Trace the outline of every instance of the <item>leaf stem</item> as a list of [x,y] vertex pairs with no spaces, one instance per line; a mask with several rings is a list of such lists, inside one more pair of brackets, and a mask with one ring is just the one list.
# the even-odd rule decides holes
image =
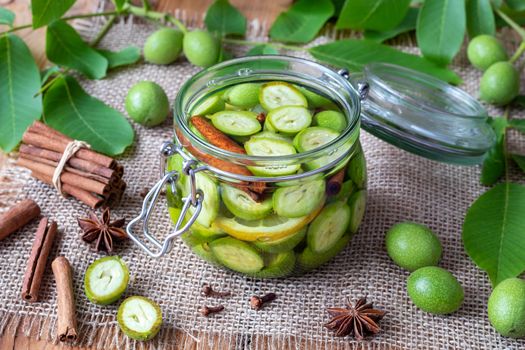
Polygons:
[[117,17],[113,14],[109,19],[104,25],[100,31],[90,44],[91,46],[96,47],[108,32],[111,27],[114,23]]
[[525,41],[521,41],[520,45],[513,55],[510,59],[509,62],[511,63],[515,63],[521,56],[525,50]]
[[522,41],[525,41],[525,29],[524,29],[507,15],[499,9],[495,7],[495,12],[510,26],[521,36]]
[[244,40],[240,39],[225,38],[224,37],[223,42],[233,44],[244,45],[249,46],[266,45],[271,46],[275,48],[279,48],[289,50],[300,51],[304,51],[307,49],[306,48],[298,46],[292,45],[288,45],[279,43],[271,42],[261,42]]
[[139,7],[130,5],[127,9],[129,13],[133,15],[150,19],[155,20],[165,20],[173,24],[178,27],[181,32],[185,33],[189,32],[184,24],[172,15],[163,12],[151,11],[143,7]]
[[[65,21],[76,19],[104,16],[118,15],[122,13],[120,13],[116,11],[109,11],[107,12],[93,13],[77,15],[66,17],[60,18]],[[20,26],[14,27],[6,31],[0,33],[0,34],[9,33],[28,28],[32,28],[32,24],[26,24]]]
[[70,70],[69,68],[65,68],[63,71],[59,71],[52,79],[48,80],[46,84],[45,84],[35,93],[34,97],[44,93],[57,79],[65,74]]
[[[505,181],[509,183],[509,162],[507,150],[507,127],[505,127],[505,129],[503,133],[503,141],[502,145],[503,151],[504,166],[505,172]],[[509,118],[510,104],[505,107],[504,115],[503,113],[503,118],[508,122]]]

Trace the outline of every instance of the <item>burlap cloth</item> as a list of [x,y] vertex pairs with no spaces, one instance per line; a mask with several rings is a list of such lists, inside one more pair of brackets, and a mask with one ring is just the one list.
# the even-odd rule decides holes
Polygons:
[[[196,258],[180,241],[176,242],[170,256],[153,260],[130,242],[117,246],[116,251],[128,264],[132,278],[125,296],[144,295],[156,300],[162,307],[164,326],[159,336],[146,344],[152,348],[165,349],[172,346],[206,348],[272,348],[330,348],[483,349],[524,349],[525,341],[508,339],[497,334],[487,321],[486,306],[491,287],[487,275],[475,266],[463,250],[461,228],[466,209],[486,189],[478,184],[479,168],[450,165],[428,160],[400,150],[364,132],[361,138],[368,163],[369,181],[369,200],[365,219],[359,232],[346,249],[327,265],[304,276],[277,280],[258,281],[220,270]],[[51,255],[63,254],[70,260],[74,269],[74,283],[81,338],[78,345],[91,345],[98,349],[117,348],[142,348],[141,344],[120,335],[115,318],[118,305],[100,307],[88,302],[83,291],[83,275],[88,265],[100,256],[81,241],[76,218],[86,214],[87,208],[76,201],[63,199],[50,187],[30,178],[27,171],[11,166],[1,171],[0,201],[5,207],[25,197],[36,199],[45,214],[59,222],[60,238]],[[447,316],[434,316],[417,309],[408,298],[405,286],[408,273],[395,265],[388,257],[384,248],[384,234],[391,225],[402,220],[413,220],[430,226],[438,235],[444,247],[441,266],[451,271],[465,288],[465,300],[458,312]],[[56,307],[55,284],[49,267],[44,275],[39,303],[29,304],[21,300],[20,293],[25,264],[30,253],[36,225],[34,223],[0,243],[0,333],[20,331],[38,338],[51,340],[55,337]],[[172,137],[171,121],[162,126],[146,129],[134,123],[136,142],[119,160],[125,165],[125,179],[129,185],[121,205],[114,210],[115,217],[131,218],[137,215],[142,202],[139,192],[157,182],[159,145]],[[128,89],[136,82],[147,79],[160,83],[172,101],[184,81],[200,69],[181,60],[169,66],[141,64],[112,72],[107,78],[99,81],[81,80],[85,90],[124,113],[123,102]],[[377,307],[389,311],[381,323],[382,333],[359,343],[347,338],[336,338],[321,325],[328,320],[325,308],[344,305],[346,297],[353,300],[366,295]],[[101,44],[105,48],[118,49],[130,44],[141,45],[154,26],[127,21],[114,26]],[[462,52],[453,67],[464,79],[464,88],[475,96],[480,74],[468,65]],[[258,312],[249,309],[249,296],[271,291],[278,294],[278,298],[270,307]],[[200,287],[205,282],[234,293],[231,298],[217,301],[200,296]],[[167,233],[171,224],[161,202],[153,224],[153,231]],[[196,311],[204,304],[212,305],[220,302],[226,306],[225,312],[205,319]],[[511,111],[513,116],[523,116],[523,112]]]

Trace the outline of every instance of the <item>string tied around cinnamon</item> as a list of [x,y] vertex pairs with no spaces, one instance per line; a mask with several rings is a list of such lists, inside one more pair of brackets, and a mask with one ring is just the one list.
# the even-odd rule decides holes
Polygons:
[[62,190],[62,181],[59,179],[66,165],[70,158],[74,156],[77,151],[83,148],[91,149],[91,146],[84,141],[74,140],[67,144],[60,160],[57,166],[54,171],[52,179],[52,183],[56,190],[64,197],[67,197]]

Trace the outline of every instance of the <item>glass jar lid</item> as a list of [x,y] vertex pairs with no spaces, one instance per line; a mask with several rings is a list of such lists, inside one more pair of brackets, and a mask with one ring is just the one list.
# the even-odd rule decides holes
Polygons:
[[479,102],[464,91],[429,75],[400,66],[383,63],[375,63],[365,66],[363,73],[354,73],[350,75],[351,83],[362,92],[362,125],[365,130],[390,143],[408,151],[434,160],[467,165],[480,163],[495,141],[495,134],[488,122],[488,113]]

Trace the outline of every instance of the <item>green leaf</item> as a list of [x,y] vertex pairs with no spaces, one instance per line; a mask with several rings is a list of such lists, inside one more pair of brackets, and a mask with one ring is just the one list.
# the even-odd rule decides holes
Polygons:
[[234,34],[241,35],[245,35],[246,31],[246,19],[242,13],[230,4],[228,0],[216,0],[208,9],[204,21],[207,29],[212,32],[216,32],[222,35]]
[[12,27],[15,18],[15,14],[13,12],[6,8],[2,7],[0,7],[0,24],[5,24],[11,27]]
[[490,0],[467,0],[466,4],[467,24],[468,35],[472,38],[478,35],[483,34],[494,35],[496,30],[495,17],[491,5]]
[[398,25],[406,15],[410,5],[410,0],[347,0],[344,5],[336,25],[337,28],[342,29],[348,28],[353,29],[368,29],[378,31],[384,31],[392,29]]
[[395,28],[389,30],[383,31],[379,31],[365,30],[364,35],[365,39],[371,40],[380,43],[397,36],[400,34],[413,30],[415,30],[416,26],[419,9],[417,8],[410,8],[402,22],[398,24]]
[[281,13],[274,22],[269,32],[270,37],[275,40],[287,42],[302,43],[306,43],[314,39],[317,34],[327,21],[334,13],[334,6],[330,0],[299,0],[287,11]]
[[58,20],[50,24],[47,29],[46,38],[46,55],[49,60],[59,65],[68,67],[79,71],[92,79],[99,79],[105,76],[108,65],[108,60],[102,55],[85,43],[75,29],[62,20]]
[[416,36],[419,48],[425,57],[439,64],[445,65],[451,62],[454,57],[459,51],[463,41],[465,32],[465,5],[464,1],[450,0],[426,0],[423,4],[418,17],[416,32]]
[[134,46],[130,46],[116,52],[108,50],[101,50],[103,49],[96,50],[107,59],[108,63],[108,69],[111,69],[117,67],[133,64],[137,62],[140,58],[140,49]]
[[345,0],[332,0],[332,2],[334,6],[334,16],[336,16],[338,17],[341,12],[342,9],[345,3]]
[[459,84],[461,81],[460,77],[450,70],[440,67],[429,61],[419,56],[401,52],[389,46],[377,43],[369,40],[345,39],[310,48],[309,51],[313,56],[319,60],[342,68],[346,68],[352,70],[361,70],[365,64],[376,62],[382,62],[395,64],[403,66],[432,75],[436,77],[454,84]]
[[523,133],[525,133],[525,119],[511,119],[509,122],[509,126],[512,128],[517,130]]
[[525,0],[505,0],[506,4],[513,10],[518,11],[524,11],[525,9]]
[[75,139],[87,142],[98,152],[113,156],[121,153],[133,142],[134,134],[132,127],[121,113],[105,104],[101,101],[87,94],[72,76],[64,76],[57,79],[45,94],[44,101],[44,115],[46,123],[55,129]]
[[0,35],[0,147],[6,152],[12,151],[20,141],[25,130],[33,121],[40,118],[42,111],[42,105],[41,96],[34,96],[40,88],[40,76],[38,68],[30,51],[22,39],[12,34]]
[[60,71],[60,67],[55,65],[43,70],[40,74],[41,76],[41,83],[42,85],[45,84],[48,79],[53,75],[59,72]]
[[525,156],[516,154],[514,154],[513,153],[512,158],[514,161],[524,173],[525,171]]
[[246,54],[246,56],[267,55],[275,55],[279,53],[274,47],[269,45],[263,44],[252,47]]
[[55,20],[60,19],[63,14],[75,3],[75,0],[31,0],[31,6],[33,21],[33,28],[38,28],[47,25]]
[[484,185],[489,186],[497,182],[505,173],[505,151],[504,147],[505,139],[505,131],[507,127],[507,120],[504,118],[491,118],[489,121],[496,135],[496,140],[494,145],[487,153],[487,155],[483,162],[480,178],[480,182]]
[[118,11],[124,10],[123,9],[128,2],[128,0],[112,0],[113,4],[114,2],[115,8]]
[[506,279],[520,275],[525,269],[525,186],[506,182],[498,185],[481,195],[471,206],[468,210],[464,221],[462,237],[466,252],[479,267],[487,272],[493,286]]

